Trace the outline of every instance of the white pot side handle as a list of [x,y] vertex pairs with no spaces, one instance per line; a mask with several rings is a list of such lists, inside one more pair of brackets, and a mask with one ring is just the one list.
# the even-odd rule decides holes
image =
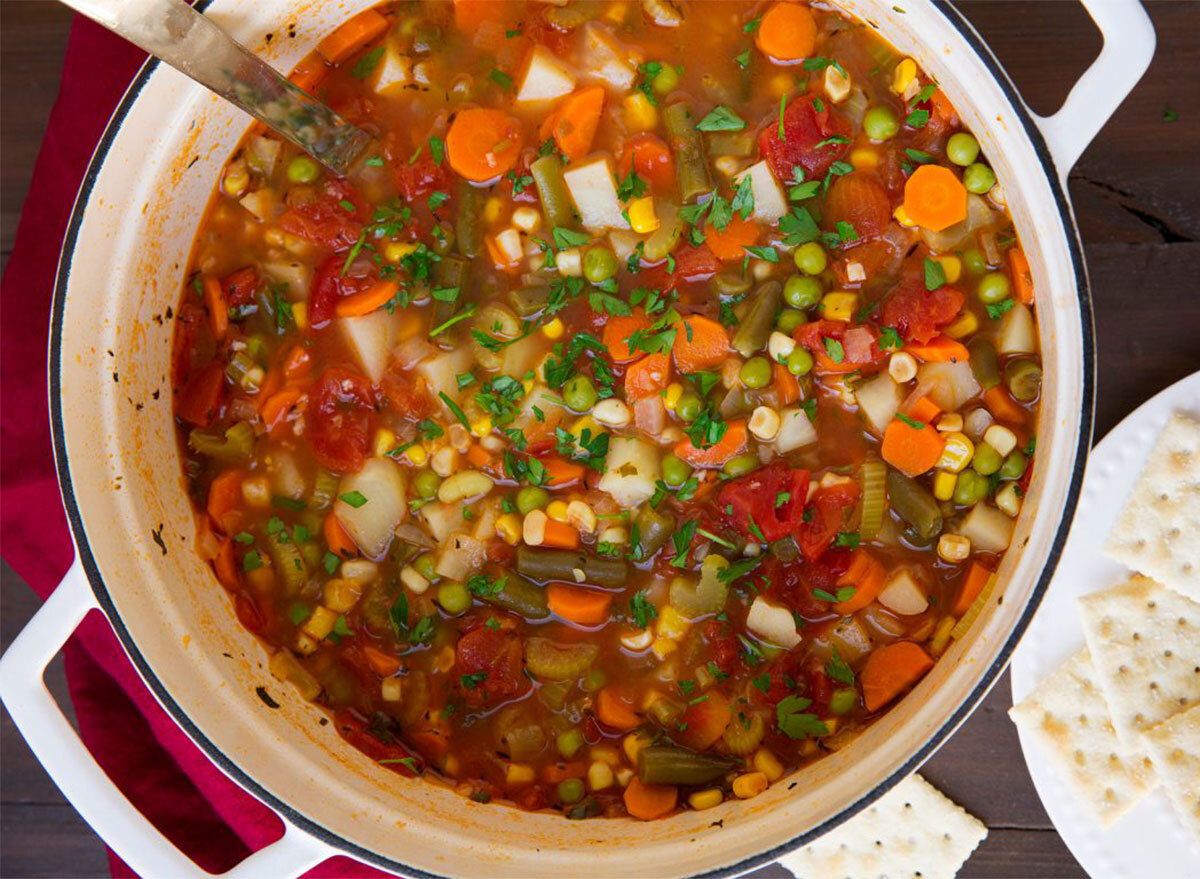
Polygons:
[[1139,0],[1080,0],[1101,33],[1103,42],[1100,54],[1074,85],[1060,109],[1048,117],[1033,115],[1044,137],[1064,187],[1069,171],[1146,71],[1155,51],[1156,37],[1151,20]]
[[[184,855],[129,802],[93,758],[48,691],[43,672],[90,610],[98,606],[78,558],[50,597],[0,658],[0,698],[34,755],[80,815],[135,872],[146,879],[193,879],[209,879],[213,876]],[[222,875],[222,879],[236,879],[297,877],[338,852],[285,821],[285,834]]]

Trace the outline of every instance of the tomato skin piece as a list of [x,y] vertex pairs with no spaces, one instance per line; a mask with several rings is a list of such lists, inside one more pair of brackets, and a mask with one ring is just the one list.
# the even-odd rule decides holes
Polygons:
[[[280,217],[280,227],[285,231],[326,247],[337,252],[349,249],[359,238],[363,224],[369,216],[360,198],[352,187],[342,180],[330,179],[324,185],[322,195],[310,202],[291,208]],[[353,210],[347,210],[344,203],[353,205]]]
[[213,361],[192,376],[179,394],[177,412],[179,419],[200,428],[207,427],[219,414],[225,399],[225,379],[224,370],[220,363]]
[[[480,626],[461,636],[456,647],[455,673],[460,693],[466,702],[475,707],[497,704],[514,698],[531,686],[523,671],[523,645],[518,635],[507,629],[491,629],[485,626]],[[471,675],[485,675],[476,680],[473,686],[463,682]]]
[[829,230],[835,230],[839,222],[849,223],[857,233],[859,241],[875,238],[885,230],[890,222],[892,214],[891,200],[876,175],[868,172],[858,171],[839,177],[833,182],[826,197],[823,214],[824,224]]
[[[818,371],[829,372],[849,372],[867,367],[881,364],[886,354],[878,347],[879,333],[874,327],[867,325],[852,325],[845,321],[822,319],[800,326],[793,334],[794,339],[813,354],[818,366]],[[866,357],[852,357],[858,348],[847,349],[843,344],[843,359],[841,363],[834,362],[829,356],[824,339],[832,339],[843,342],[847,332],[852,329],[866,331],[871,335],[872,341],[869,347],[865,348]]]
[[797,541],[805,558],[810,561],[819,560],[830,547],[843,526],[844,512],[857,502],[859,494],[858,483],[848,482],[821,489],[808,504],[813,511],[808,521],[803,522],[796,533]]
[[436,164],[426,148],[416,160],[410,164],[407,157],[398,157],[393,162],[393,178],[404,201],[411,202],[437,191],[441,191],[452,195],[450,184],[450,175],[444,159],[441,165]]
[[322,466],[339,473],[357,472],[365,463],[375,407],[375,395],[368,379],[350,369],[334,366],[325,370],[310,392],[310,401],[306,415],[309,426],[307,436],[315,457]]
[[246,266],[231,273],[221,280],[221,286],[227,302],[230,307],[237,308],[250,304],[253,300],[254,294],[262,287],[262,281],[257,270],[254,266]]
[[417,421],[431,414],[433,410],[433,402],[423,380],[419,377],[394,366],[380,379],[380,394],[383,400],[398,414],[411,421]]
[[965,295],[955,287],[944,285],[933,291],[926,290],[922,280],[907,279],[890,292],[880,308],[879,319],[886,326],[894,326],[906,342],[926,343],[937,335],[940,329],[954,320],[962,309],[966,299]]
[[[334,722],[338,733],[351,745],[376,762],[387,760],[383,766],[406,777],[416,777],[423,767],[424,761],[422,757],[402,744],[397,736],[383,723],[372,723],[363,718],[356,710],[342,710],[335,713]],[[411,760],[412,769],[404,763],[394,762],[406,759]],[[390,715],[382,716],[390,721]]]
[[824,100],[818,111],[815,96],[803,95],[792,100],[785,111],[783,121],[784,139],[778,137],[778,118],[773,116],[759,136],[760,153],[767,161],[779,180],[792,180],[794,166],[801,166],[809,179],[823,177],[833,163],[847,152],[850,143],[832,143],[816,146],[832,137],[850,137],[851,129],[849,123]]
[[668,292],[682,286],[708,281],[720,269],[720,263],[706,245],[695,247],[684,245],[675,252],[675,271],[670,273],[666,261],[649,269],[639,276],[639,285]]
[[355,262],[344,276],[341,272],[345,264],[345,258],[335,254],[324,261],[314,273],[310,301],[309,317],[310,325],[316,330],[322,329],[334,317],[337,304],[341,299],[368,289],[377,281],[376,272],[368,262]]
[[801,524],[809,483],[809,471],[801,468],[792,468],[782,461],[776,462],[725,484],[718,495],[717,505],[729,524],[745,536],[755,538],[749,523],[751,517],[765,540],[772,543],[793,532]]

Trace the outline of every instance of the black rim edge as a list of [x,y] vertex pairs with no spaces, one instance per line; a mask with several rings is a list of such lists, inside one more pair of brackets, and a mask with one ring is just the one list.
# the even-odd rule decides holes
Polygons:
[[[966,18],[948,0],[932,0],[934,4],[973,49],[997,81],[1038,156],[1057,205],[1077,281],[1076,291],[1081,317],[1083,368],[1080,430],[1074,463],[1058,529],[1041,573],[1022,614],[995,659],[970,694],[940,728],[901,766],[858,801],[814,828],[772,848],[723,867],[695,875],[704,879],[735,876],[769,863],[828,832],[870,805],[919,768],[972,713],[1003,672],[1050,584],[1068,534],[1078,500],[1093,428],[1095,375],[1094,328],[1086,265],[1074,218],[1048,148],[1015,86],[991,51]],[[443,877],[382,856],[334,833],[310,819],[260,785],[199,730],[158,679],[118,614],[90,547],[71,479],[63,432],[60,361],[66,287],[85,210],[105,160],[123,121],[160,62],[151,57],[143,66],[120,101],[87,167],[63,242],[54,287],[48,357],[50,419],[56,469],[65,510],[81,564],[101,608],[146,685],[185,733],[226,775],[290,823],[337,850],[375,866],[407,876],[435,879]],[[203,10],[212,0],[198,0],[196,8]]]

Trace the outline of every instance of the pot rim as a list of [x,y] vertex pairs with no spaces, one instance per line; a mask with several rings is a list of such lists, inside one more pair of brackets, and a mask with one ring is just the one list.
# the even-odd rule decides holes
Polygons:
[[[725,866],[696,875],[705,879],[738,875],[773,862],[802,845],[810,843],[872,804],[923,764],[970,715],[1002,674],[1047,590],[1062,553],[1078,502],[1094,424],[1095,354],[1094,325],[1086,263],[1072,208],[1042,132],[1002,65],[963,14],[948,0],[932,0],[932,6],[951,24],[992,75],[1038,157],[1059,214],[1076,283],[1076,298],[1080,313],[1082,364],[1079,434],[1059,524],[1036,585],[1031,590],[1024,609],[994,659],[966,698],[908,759],[860,799],[822,823],[771,848]],[[60,491],[79,560],[98,604],[145,683],[174,721],[218,768],[287,822],[338,851],[374,866],[406,876],[440,879],[440,875],[413,867],[367,849],[312,820],[263,787],[209,739],[170,694],[140,650],[116,608],[91,550],[74,490],[67,455],[63,416],[61,361],[67,285],[86,207],[119,128],[161,61],[150,56],[137,73],[106,126],[81,183],[63,241],[54,285],[48,353],[48,387],[52,442]],[[196,0],[195,8],[202,13],[214,0]]]

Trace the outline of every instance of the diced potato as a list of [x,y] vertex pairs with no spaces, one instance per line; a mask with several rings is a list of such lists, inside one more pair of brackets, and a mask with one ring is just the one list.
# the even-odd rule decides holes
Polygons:
[[530,102],[554,100],[570,93],[575,88],[575,77],[562,61],[544,45],[538,44],[531,50],[522,73],[516,97],[516,102]]
[[796,630],[796,625],[791,613],[787,608],[771,604],[758,595],[751,606],[746,621],[747,628],[769,643],[789,649],[797,645],[801,639]]
[[1001,553],[1008,548],[1016,521],[998,509],[980,502],[976,504],[963,520],[957,530],[959,534],[969,539],[976,550],[992,553]]
[[608,228],[629,229],[629,224],[623,215],[620,201],[618,197],[611,158],[604,156],[598,156],[588,161],[572,165],[564,172],[563,177],[584,226],[590,229],[604,229]]
[[391,357],[390,351],[397,338],[400,317],[398,313],[389,314],[385,309],[379,309],[366,315],[335,319],[352,353],[363,370],[373,383],[379,382],[386,370]]
[[902,398],[902,390],[888,372],[882,372],[858,387],[855,393],[860,412],[873,432],[877,435],[881,436],[887,425],[894,417]]
[[462,509],[460,504],[445,504],[435,501],[421,506],[418,514],[434,539],[440,543],[444,542],[450,535],[468,530],[471,524],[462,518]]
[[738,183],[745,177],[749,176],[754,200],[753,218],[767,224],[774,224],[783,216],[788,213],[787,201],[783,189],[774,176],[765,160],[752,165],[733,179]]
[[915,615],[924,612],[928,607],[929,603],[924,591],[908,569],[900,569],[891,576],[878,598],[880,604],[897,614],[907,616]]
[[851,662],[870,651],[873,645],[871,639],[862,625],[856,617],[851,616],[843,619],[836,625],[829,635],[830,644],[837,649],[841,657],[847,661]]
[[806,413],[801,409],[793,407],[784,410],[780,413],[781,419],[781,425],[775,439],[776,448],[782,455],[817,442],[818,437],[816,430]]
[[637,246],[642,240],[641,236],[629,230],[613,230],[609,235],[609,242],[617,259],[621,263],[625,263],[634,252]]
[[931,362],[923,364],[918,370],[917,381],[919,386],[928,386],[927,396],[944,411],[954,412],[981,392],[981,388],[975,378],[969,363],[964,362]]
[[604,475],[598,485],[599,489],[610,494],[621,507],[629,509],[636,507],[648,500],[654,493],[656,481],[661,477],[659,454],[652,445],[639,439],[615,436],[610,440]]
[[[333,510],[339,522],[367,558],[378,559],[385,553],[392,539],[395,527],[402,521],[407,511],[404,473],[399,465],[389,458],[381,457],[368,459],[359,472],[343,477],[338,490],[338,497]],[[356,492],[366,500],[356,507],[342,498],[347,496]]]
[[285,447],[276,447],[271,450],[267,463],[267,468],[270,478],[272,493],[279,496],[300,500],[306,493],[307,483],[293,452]]
[[402,52],[394,42],[389,40],[386,45],[383,57],[378,66],[373,90],[378,94],[390,96],[396,95],[413,82],[413,60]]
[[241,206],[255,216],[260,222],[267,223],[274,220],[275,208],[274,192],[269,188],[264,188],[251,192],[241,198],[239,202]]
[[1036,333],[1033,317],[1027,306],[1018,303],[1002,316],[996,338],[996,350],[1001,355],[1036,353]]
[[435,570],[439,576],[460,581],[465,580],[482,569],[486,556],[485,546],[482,542],[464,534],[452,536],[445,544],[439,556]]
[[636,59],[632,59],[606,26],[594,22],[590,22],[584,26],[584,55],[588,74],[603,80],[613,88],[619,91],[627,91],[632,87],[637,75],[636,68]]
[[289,300],[296,301],[308,300],[310,292],[313,272],[311,267],[299,262],[275,262],[263,264],[262,269],[265,276],[269,279],[278,283],[286,285],[286,295]]
[[538,360],[545,353],[545,345],[543,340],[535,333],[518,340],[509,345],[503,350],[501,372],[508,375],[519,377],[526,375],[530,370],[534,369]]
[[432,396],[437,397],[442,392],[451,399],[457,401],[463,392],[458,389],[457,375],[468,372],[473,362],[473,354],[470,345],[461,345],[456,348],[421,361],[415,368],[428,384]]
[[273,173],[283,144],[279,140],[261,136],[254,136],[248,143],[246,159],[249,166],[263,176],[270,177]]

